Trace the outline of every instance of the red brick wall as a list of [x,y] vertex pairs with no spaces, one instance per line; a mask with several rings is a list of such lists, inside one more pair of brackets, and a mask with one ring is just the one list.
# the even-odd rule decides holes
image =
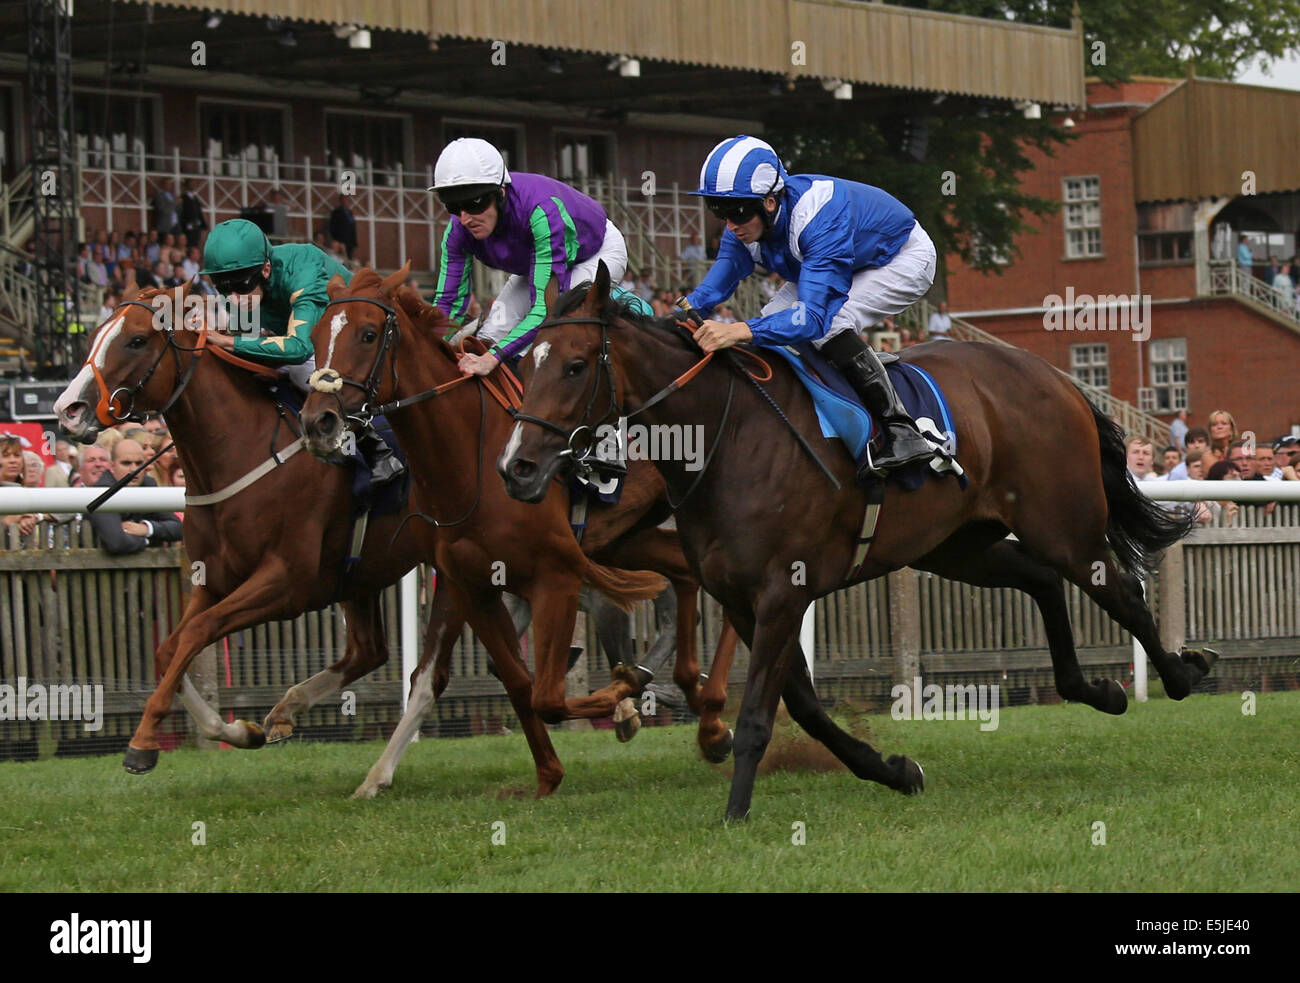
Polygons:
[[[1261,440],[1271,439],[1300,423],[1300,392],[1293,373],[1279,370],[1300,358],[1300,334],[1283,327],[1236,302],[1224,299],[1152,305],[1151,340],[1186,338],[1188,345],[1188,392],[1192,426],[1205,426],[1209,413],[1219,408],[1230,410],[1242,430],[1253,429]],[[1112,395],[1137,405],[1137,385],[1150,383],[1149,344],[1134,341],[1131,333],[1046,331],[1041,314],[973,319],[978,326],[1067,370],[1070,345],[1107,343]],[[1139,354],[1142,360],[1142,379],[1139,384]]]

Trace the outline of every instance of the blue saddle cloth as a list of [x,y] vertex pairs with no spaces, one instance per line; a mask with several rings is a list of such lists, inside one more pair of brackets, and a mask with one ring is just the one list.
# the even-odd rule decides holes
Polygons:
[[[917,488],[928,478],[952,474],[957,476],[961,489],[969,482],[956,458],[958,448],[956,430],[946,398],[932,376],[919,366],[897,360],[886,363],[886,371],[906,409],[935,451],[930,461],[920,461],[890,473],[885,480],[909,490]],[[838,437],[845,445],[859,467],[864,463],[870,442],[877,437],[880,428],[861,404],[856,394],[838,371],[808,342],[797,345],[773,347],[791,366],[812,397],[824,437]]]

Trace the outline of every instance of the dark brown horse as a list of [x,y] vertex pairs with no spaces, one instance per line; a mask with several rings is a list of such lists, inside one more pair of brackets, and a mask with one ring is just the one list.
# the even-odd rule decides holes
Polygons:
[[[558,484],[538,510],[509,498],[490,470],[513,427],[509,413],[460,376],[454,351],[444,342],[441,316],[403,285],[402,270],[387,279],[363,269],[346,286],[339,277],[329,287],[331,306],[313,332],[318,370],[302,418],[312,451],[326,456],[336,452],[350,419],[382,404],[401,445],[409,450],[414,505],[437,522],[436,566],[447,582],[447,623],[466,617],[481,639],[517,649],[500,593],[504,589],[526,598],[531,605],[537,655],[530,704],[545,721],[606,716],[649,681],[625,666],[615,670],[608,686],[588,696],[565,700],[564,676],[579,587],[584,580],[605,591],[612,585],[604,565],[664,572],[678,596],[676,680],[699,676],[694,640],[698,587],[675,536],[655,528],[668,510],[653,508],[618,535],[586,540],[580,549],[568,524],[568,498]],[[730,733],[716,711],[701,714],[700,743],[708,757],[722,758],[730,748]],[[520,706],[528,679],[520,666],[506,681],[522,723],[533,716]],[[445,669],[437,669],[431,687],[435,696],[446,682]],[[435,662],[442,667],[453,639],[443,639]],[[726,664],[716,664],[714,672],[725,676]],[[413,399],[438,390],[438,398]],[[723,662],[730,658],[723,639]]]
[[[913,492],[888,485],[874,542],[861,566],[854,559],[867,501],[854,482],[854,467],[840,441],[823,439],[811,400],[781,358],[770,356],[775,372],[765,389],[840,483],[837,491],[760,393],[739,372],[734,351],[712,358],[693,380],[674,392],[671,385],[702,359],[700,350],[676,321],[643,319],[610,302],[608,275],[602,266],[591,289],[571,290],[536,337],[534,350],[547,345],[548,356],[529,368],[520,424],[498,466],[512,496],[537,501],[567,458],[563,453],[577,428],[613,422],[614,414],[636,414],[645,425],[703,425],[710,456],[699,474],[670,459],[657,462],[676,500],[683,545],[706,590],[717,597],[753,653],[734,744],[736,767],[725,817],[748,815],[756,769],[770,738],[777,701],[783,696],[792,716],[857,774],[909,794],[923,789],[924,775],[916,763],[900,755],[888,759],[836,727],[818,704],[800,651],[798,625],[809,602],[838,589],[908,565],[981,586],[1015,587],[1032,595],[1045,621],[1059,694],[1110,713],[1123,713],[1127,697],[1114,680],[1085,681],[1075,655],[1062,577],[1077,585],[1146,647],[1171,697],[1181,700],[1209,670],[1212,656],[1165,651],[1137,579],[1155,553],[1184,535],[1191,520],[1175,518],[1138,493],[1127,472],[1121,432],[1046,362],[1022,350],[984,344],[937,343],[910,348],[904,358],[923,367],[941,384],[956,418],[958,453],[971,485],[963,492],[954,478],[930,480]],[[1038,447],[1072,447],[1050,470],[1040,466]]]

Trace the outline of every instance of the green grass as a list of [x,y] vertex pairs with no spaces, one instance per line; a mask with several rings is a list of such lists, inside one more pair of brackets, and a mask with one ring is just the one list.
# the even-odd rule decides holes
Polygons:
[[[1282,891],[1300,884],[1300,750],[1295,739],[1300,692],[1260,695],[1257,716],[1243,716],[1239,696],[1194,696],[1179,704],[1158,698],[1115,719],[1075,704],[1002,710],[999,730],[982,734],[974,722],[907,722],[874,715],[867,719],[878,749],[914,756],[927,770],[926,794],[912,799],[837,771],[760,774],[749,822],[722,826],[730,767],[711,768],[695,757],[690,727],[645,729],[631,745],[618,745],[610,732],[553,734],[568,775],[557,795],[545,801],[497,797],[502,788],[531,789],[532,767],[522,736],[421,741],[409,750],[390,790],[371,802],[347,798],[379,754],[380,745],[293,744],[250,752],[172,752],[149,777],[128,776],[114,757],[0,765],[0,889],[7,891],[913,891]],[[195,821],[206,823],[206,846],[190,844]],[[1106,824],[1106,846],[1092,846],[1094,822]],[[506,844],[492,845],[492,823],[505,822]],[[805,823],[807,845],[792,845],[794,822]]]

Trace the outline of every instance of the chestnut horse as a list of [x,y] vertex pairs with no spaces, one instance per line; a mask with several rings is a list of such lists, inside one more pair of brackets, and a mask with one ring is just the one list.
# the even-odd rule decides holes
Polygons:
[[[695,645],[698,588],[674,535],[654,527],[668,515],[666,508],[606,543],[586,542],[579,548],[568,522],[568,498],[562,486],[551,487],[540,510],[513,501],[490,471],[513,426],[510,414],[459,374],[455,352],[443,341],[442,315],[403,285],[404,270],[384,279],[372,270],[361,270],[345,285],[340,277],[329,284],[330,307],[312,333],[318,365],[302,419],[311,451],[326,456],[336,453],[351,420],[382,408],[403,447],[407,448],[413,483],[413,506],[430,513],[437,539],[436,566],[448,583],[449,618],[466,617],[481,639],[514,646],[515,640],[500,594],[503,589],[526,598],[532,607],[536,656],[532,706],[544,721],[607,716],[649,681],[626,666],[615,669],[610,685],[588,696],[566,700],[564,682],[579,585],[593,564],[583,552],[622,569],[662,570],[669,578],[678,597],[676,681],[681,682],[693,708],[701,708],[691,685],[699,673]],[[731,734],[716,711],[701,713],[699,742],[706,756],[718,761],[730,751]],[[734,643],[723,636],[713,672],[725,677]],[[528,679],[521,667],[507,682],[514,698]],[[441,669],[431,684],[435,694],[446,681]]]
[[[916,763],[900,755],[888,759],[836,727],[818,703],[800,650],[798,631],[802,614],[814,598],[908,565],[981,586],[1018,588],[1032,595],[1045,621],[1059,694],[1116,715],[1126,709],[1125,691],[1113,680],[1085,682],[1075,654],[1062,577],[1077,585],[1144,645],[1172,698],[1181,700],[1211,668],[1213,652],[1166,652],[1138,581],[1156,553],[1185,535],[1192,519],[1168,513],[1138,493],[1127,471],[1122,435],[1073,385],[1038,357],[1019,349],[985,344],[936,343],[909,348],[903,359],[925,368],[943,388],[956,419],[958,455],[971,483],[964,492],[953,478],[929,480],[912,492],[887,484],[874,541],[860,563],[855,555],[867,504],[842,443],[822,437],[811,399],[783,360],[775,356],[766,391],[788,416],[789,426],[742,373],[745,363],[735,351],[706,359],[677,320],[643,318],[610,301],[608,272],[601,266],[594,283],[568,292],[538,333],[533,350],[546,346],[548,356],[528,366],[524,404],[499,469],[511,494],[523,501],[539,501],[564,462],[574,432],[641,411],[645,424],[702,425],[710,452],[698,474],[674,460],[657,462],[677,502],[682,544],[705,589],[717,597],[751,650],[751,663],[734,739],[735,771],[725,818],[743,818],[749,812],[756,769],[769,741],[777,702],[859,776],[908,794],[923,790],[924,774]],[[1045,445],[1073,449],[1045,469],[1037,449]],[[811,463],[810,450],[831,470],[839,487]],[[807,448],[793,439],[789,424],[804,437]]]
[[[188,556],[202,560],[205,582],[194,591],[180,623],[159,649],[156,663],[164,675],[128,748],[124,766],[136,775],[150,771],[157,763],[156,725],[170,710],[177,687],[203,735],[249,749],[291,735],[296,715],[388,660],[378,593],[432,550],[421,528],[391,543],[400,521],[397,515],[371,516],[358,568],[341,584],[342,563],[351,529],[351,468],[330,467],[306,454],[294,454],[242,491],[217,504],[191,506],[184,526]],[[155,297],[182,305],[184,290],[150,291],[125,304],[95,333],[88,361],[55,406],[62,427],[76,439],[91,440],[98,429],[139,413],[164,409],[189,481],[187,493],[192,497],[227,488],[267,460],[272,446],[282,455],[295,436],[255,376],[274,372],[206,347],[206,324],[190,323],[187,330],[153,330]],[[342,660],[288,691],[260,727],[242,720],[226,724],[199,696],[183,671],[197,652],[226,633],[271,619],[290,618],[337,598],[346,613],[348,648]],[[632,521],[615,510],[593,511],[590,528],[599,539],[609,527]],[[293,503],[306,487],[313,491],[309,510]]]

